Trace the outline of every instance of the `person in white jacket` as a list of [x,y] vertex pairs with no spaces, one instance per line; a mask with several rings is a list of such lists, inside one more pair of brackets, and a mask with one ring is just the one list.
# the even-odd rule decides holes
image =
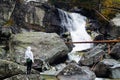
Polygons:
[[33,54],[31,50],[31,48],[32,47],[28,46],[26,51],[25,52],[25,56],[27,67],[27,74],[30,74],[31,72],[32,63],[34,63],[34,59]]

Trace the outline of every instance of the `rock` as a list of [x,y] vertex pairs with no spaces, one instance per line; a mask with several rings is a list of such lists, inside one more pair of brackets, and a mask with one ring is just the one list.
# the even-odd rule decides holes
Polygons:
[[68,55],[68,57],[71,63],[72,62],[77,62],[75,63],[79,64],[79,62],[82,58],[84,54],[84,52],[70,52]]
[[60,70],[58,70],[56,71],[53,66],[53,69],[48,70],[40,73],[42,80],[58,80],[57,75],[58,77],[58,75],[62,69]]
[[120,63],[118,64],[117,64],[110,68],[112,69],[111,70],[110,69],[111,73],[110,77],[116,79],[120,78]]
[[[64,41],[65,42],[72,42],[72,38],[71,37],[70,32],[66,32],[62,34],[61,37]],[[68,45],[69,51],[70,52],[71,52],[73,47],[74,47],[73,43],[66,43],[67,47]]]
[[113,58],[118,59],[120,58],[120,43],[116,43],[111,50],[110,54]]
[[[26,74],[26,67],[24,66],[22,66],[16,63],[9,61],[0,59],[0,79],[1,79],[12,76],[19,74]],[[39,73],[37,71],[33,70],[32,69],[32,73]]]
[[10,36],[11,38],[12,32],[11,30],[10,27],[7,26],[7,29],[6,26],[2,26],[4,27],[1,27],[0,33],[0,37],[3,38],[5,38],[5,40],[9,40]]
[[[24,62],[24,53],[27,46],[31,46],[32,48],[32,49],[34,56],[35,60],[38,59],[36,60],[41,60],[52,63],[57,61],[59,59],[67,55],[68,51],[68,49],[63,40],[61,39],[60,38],[57,34],[53,33],[36,32],[35,32],[27,32],[29,33],[24,33],[15,35],[12,43],[13,45],[14,52],[12,52],[16,62],[20,63]],[[40,64],[42,63],[37,63]]]
[[106,77],[106,78],[110,77],[111,73],[111,67],[113,67],[115,65],[120,64],[119,62],[113,59],[105,59],[103,60],[97,64],[93,70],[95,73],[97,77]]
[[26,75],[18,74],[20,75],[16,75],[9,78],[3,79],[6,80],[41,80],[41,78],[39,74],[34,74]]
[[0,3],[0,11],[1,9],[0,16],[0,25],[2,25],[6,24],[6,20],[7,22],[10,18],[11,14],[13,10],[14,5],[14,1],[12,0],[11,1],[7,0],[8,1],[1,0]]
[[73,63],[68,65],[59,73],[58,78],[60,80],[94,80],[96,77],[94,73],[87,67],[81,67],[76,64]]
[[[27,22],[31,24],[35,24],[41,26],[43,26],[43,21],[44,23],[43,19],[45,15],[45,10],[40,7],[36,7],[35,5],[36,5],[35,1],[34,4],[29,3],[25,6],[27,6],[27,9],[25,17],[25,22]],[[39,5],[41,5],[40,3]]]
[[37,2],[44,3],[48,1],[49,0],[24,0],[26,3],[31,2]]
[[31,1],[29,0],[26,1],[26,4],[24,0],[20,1],[21,2],[17,1],[17,2],[13,0],[11,1],[7,1],[9,0],[5,1],[4,0],[0,2],[0,11],[1,9],[0,16],[0,25],[6,25],[13,26],[14,24],[18,24],[16,25],[20,27],[19,28],[17,27],[19,29],[22,27],[26,28],[25,29],[29,27],[30,28],[27,24],[32,24],[36,25],[40,27],[40,26],[44,26],[43,23],[44,22],[43,19],[45,14],[45,10],[42,6],[42,4],[47,2],[49,0],[33,0],[36,2],[31,2],[32,0]]
[[84,55],[84,59],[80,60],[80,64],[83,65],[90,66],[100,61],[102,56],[106,53],[102,50],[105,48],[105,45],[98,45],[89,51]]
[[[75,63],[70,63],[72,64],[68,64],[66,67],[66,65],[62,65],[62,68],[60,68],[56,70],[57,69],[53,69],[46,71],[42,72],[41,75],[43,79],[48,80],[52,79],[55,80],[59,80],[57,79],[62,80],[94,80],[96,76],[95,75],[88,67],[81,67],[79,66]],[[61,66],[57,66],[57,68],[59,67]]]
[[5,56],[5,50],[3,48],[2,49],[0,45],[0,59],[3,59]]
[[119,26],[120,26],[120,22],[119,24],[120,18],[120,14],[116,14],[116,17],[111,20],[114,24],[114,25]]
[[50,11],[48,11],[44,18],[44,21],[47,21],[43,23],[45,23],[46,29],[47,27],[46,32],[51,32],[49,33],[54,32],[60,35],[62,29],[60,25],[61,25],[61,22],[57,9],[51,8]]
[[[109,26],[109,34],[115,38],[119,37],[120,33],[119,34],[120,30],[120,22],[119,24],[120,18],[120,14],[116,14],[116,17],[112,19],[110,24],[112,24],[112,26]],[[113,24],[114,24],[114,25],[113,26]]]

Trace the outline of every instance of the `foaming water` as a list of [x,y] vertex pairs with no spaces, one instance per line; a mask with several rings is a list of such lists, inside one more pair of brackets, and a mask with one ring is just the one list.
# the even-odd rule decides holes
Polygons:
[[[72,40],[72,42],[77,42],[88,41],[92,41],[92,39],[88,33],[86,31],[86,27],[85,29],[86,23],[86,17],[76,13],[69,13],[60,9],[58,9],[60,20],[61,18],[61,26],[63,29],[62,33],[63,32],[64,32],[66,28],[68,32],[69,30]],[[91,43],[80,43],[78,44],[79,43],[73,45],[75,46],[72,50],[68,55],[70,60],[73,60],[77,62],[78,63],[81,58],[81,56],[77,55],[75,55],[76,50],[77,51],[80,51],[85,50],[91,48],[93,44]]]
[[[92,41],[92,39],[88,33],[86,31],[86,27],[85,29],[86,23],[86,17],[83,16],[79,14],[75,13],[68,13],[60,9],[58,9],[61,20],[61,28],[62,26],[64,32],[65,27],[70,33],[72,38],[72,42],[77,42],[88,41]],[[78,44],[78,43],[73,45],[75,46],[72,51],[79,51],[91,48],[92,46],[92,44],[90,43],[82,43]]]

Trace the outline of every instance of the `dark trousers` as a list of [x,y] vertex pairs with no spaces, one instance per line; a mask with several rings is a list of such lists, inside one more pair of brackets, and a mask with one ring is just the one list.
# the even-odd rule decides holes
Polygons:
[[27,63],[27,74],[30,74],[31,73],[32,61],[32,60],[28,62]]

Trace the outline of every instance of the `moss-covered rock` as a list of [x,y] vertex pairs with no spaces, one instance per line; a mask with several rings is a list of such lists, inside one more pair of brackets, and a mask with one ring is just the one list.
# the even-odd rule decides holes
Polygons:
[[[9,61],[0,59],[0,79],[4,79],[2,78],[13,76],[19,74],[26,74],[26,67],[24,66],[22,66],[16,63]],[[37,73],[37,71],[32,71],[32,73]]]

